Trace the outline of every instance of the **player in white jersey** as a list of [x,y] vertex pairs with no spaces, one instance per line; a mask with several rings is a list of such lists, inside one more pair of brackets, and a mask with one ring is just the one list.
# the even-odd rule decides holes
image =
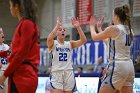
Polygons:
[[90,18],[90,26],[91,36],[93,40],[101,40],[110,39],[109,46],[109,66],[108,68],[100,89],[99,93],[117,93],[118,91],[121,93],[133,93],[133,84],[135,75],[133,63],[130,57],[130,48],[131,42],[133,38],[133,33],[131,29],[130,14],[128,5],[123,5],[125,6],[118,7],[114,9],[112,17],[114,25],[107,27],[105,30],[98,33],[95,32],[96,20],[95,16]]
[[[63,27],[61,18],[59,16],[57,19],[57,23],[52,32],[48,35],[47,40],[47,44],[49,52],[52,54],[51,57],[51,66],[50,81],[52,89],[51,88],[51,93],[73,93],[74,89],[75,87],[76,89],[76,84],[73,71],[72,62],[72,49],[75,48],[76,48],[84,44],[87,40],[84,33],[81,28],[79,22],[76,18],[73,17],[71,18],[72,24],[75,28],[77,28],[80,38],[80,39],[75,41],[73,40],[69,41],[65,41],[66,32],[64,27]],[[54,39],[57,35],[57,40],[54,40]]]
[[[2,29],[0,26],[0,52],[6,51],[9,50],[9,46],[8,45],[3,43],[4,39],[4,34]],[[1,57],[0,58],[0,75],[2,75],[7,67],[8,65],[7,60],[5,58]],[[5,84],[0,85],[0,93],[7,93],[8,87],[8,81],[7,80],[3,83]]]

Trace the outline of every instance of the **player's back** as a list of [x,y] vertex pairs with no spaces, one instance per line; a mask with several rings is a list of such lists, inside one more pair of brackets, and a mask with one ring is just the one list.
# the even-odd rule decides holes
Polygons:
[[130,39],[129,34],[130,30],[129,30],[128,26],[119,24],[120,25],[116,25],[117,30],[118,28],[119,34],[116,38],[113,38],[113,41],[112,39],[110,43],[111,49],[110,48],[111,55],[110,53],[111,59],[115,59],[113,58],[121,60],[120,59],[122,60],[123,59],[130,59]]

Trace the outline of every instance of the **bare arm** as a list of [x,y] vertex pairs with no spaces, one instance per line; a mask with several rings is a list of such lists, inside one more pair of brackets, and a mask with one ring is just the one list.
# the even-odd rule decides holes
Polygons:
[[96,23],[95,25],[96,21],[95,17],[91,17],[90,22],[90,28],[91,36],[94,41],[107,39],[108,38],[114,38],[119,34],[115,27],[114,26],[110,26],[108,27],[103,31],[99,33],[96,33],[95,31],[95,27]]
[[50,34],[48,35],[47,40],[47,45],[49,50],[51,50],[53,46],[54,42],[54,37],[55,39],[58,28],[63,24],[61,23],[62,21],[60,17],[57,17],[57,24],[56,25]]
[[[104,17],[103,15],[97,23],[97,29],[99,33],[103,31],[102,28],[103,23],[104,19]],[[106,44],[106,46],[109,40],[108,38],[103,40]]]
[[77,41],[72,40],[71,43],[72,48],[76,48],[84,44],[87,40],[85,35],[83,31],[80,26],[78,19],[77,19],[73,17],[72,16],[71,22],[72,20],[72,25],[77,28],[80,38],[79,40],[75,40]]

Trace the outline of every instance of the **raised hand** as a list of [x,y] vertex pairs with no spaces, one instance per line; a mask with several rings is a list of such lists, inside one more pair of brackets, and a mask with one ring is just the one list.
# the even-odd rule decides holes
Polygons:
[[98,22],[97,20],[97,28],[98,30],[102,28],[103,23],[104,19],[104,16],[102,16],[99,20]]
[[74,17],[72,17],[71,20],[73,26],[77,28],[78,26],[79,28],[80,24],[78,20],[78,17],[77,19]]
[[97,22],[96,19],[95,15],[93,16],[91,16],[90,21],[90,26],[95,26]]
[[57,25],[60,26],[62,25],[62,21],[61,17],[57,17]]

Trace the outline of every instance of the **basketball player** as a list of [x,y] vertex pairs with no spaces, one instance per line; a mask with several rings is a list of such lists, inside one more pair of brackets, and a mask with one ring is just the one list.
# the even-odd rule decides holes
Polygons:
[[[98,32],[102,32],[103,31],[102,28],[103,23],[104,19],[104,16],[102,16],[99,20],[98,22],[97,20],[97,28]],[[108,62],[107,65],[104,69],[103,72],[104,73],[100,75],[103,76],[101,78],[101,82],[104,78],[105,74],[109,64]],[[108,38],[103,40],[106,45],[108,48],[107,49],[107,63],[108,61],[108,49],[109,51],[108,47],[109,48],[108,45],[109,45],[108,42]],[[109,25],[114,25],[112,21]],[[119,91],[118,89],[116,93],[119,93]],[[99,83],[99,88],[98,89],[100,89],[100,85]],[[99,81],[100,83],[100,78]],[[100,90],[98,90],[98,91],[99,91]]]
[[105,30],[98,33],[95,32],[96,19],[95,17],[91,17],[90,22],[90,27],[91,35],[93,40],[99,40],[110,39],[109,46],[110,46],[109,53],[109,62],[110,60],[109,66],[107,70],[106,75],[102,83],[99,93],[117,93],[118,91],[121,93],[133,93],[133,84],[135,75],[133,63],[131,59],[130,58],[130,48],[131,42],[133,38],[133,33],[131,28],[130,17],[130,11],[128,5],[123,5],[125,6],[118,7],[114,9],[112,18],[113,20],[114,25],[107,27]]
[[13,17],[16,17],[19,21],[19,22],[16,28],[13,39],[11,45],[11,54],[9,58],[8,59],[9,64],[7,68],[4,72],[4,74],[0,76],[0,84],[2,84],[8,76],[9,81],[8,84],[8,93],[35,93],[38,83],[38,66],[40,61],[38,60],[40,59],[39,55],[38,36],[38,28],[36,24],[36,5],[34,1],[35,0],[9,0],[10,8],[11,13]]
[[[80,38],[80,39],[75,41],[73,40],[69,41],[65,41],[66,32],[64,27],[63,27],[61,18],[59,16],[57,19],[57,23],[52,32],[48,35],[47,42],[49,52],[52,53],[52,57],[51,64],[52,64],[50,76],[50,80],[52,89],[51,88],[51,93],[73,93],[76,87],[76,84],[73,71],[72,64],[72,49],[75,48],[76,48],[84,44],[87,40],[84,34],[84,33],[81,28],[79,22],[76,18],[73,17],[71,18],[72,24],[75,28],[77,28]],[[54,40],[54,39],[57,35],[57,40]]]
[[[4,35],[3,30],[0,26],[0,52],[8,51],[9,50],[9,46],[8,45],[3,43],[4,41]],[[4,56],[1,55],[0,58],[0,75],[2,75],[7,67],[8,65],[7,61],[4,57]],[[0,86],[0,93],[7,93],[8,87],[8,80],[7,80],[2,84]]]

